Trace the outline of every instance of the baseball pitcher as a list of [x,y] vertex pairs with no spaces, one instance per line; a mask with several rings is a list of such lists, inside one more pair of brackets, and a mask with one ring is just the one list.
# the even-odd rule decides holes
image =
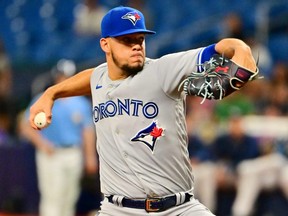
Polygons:
[[258,70],[250,49],[243,41],[236,39],[224,39],[215,44],[182,52],[169,54],[157,59],[147,58],[145,52],[145,36],[156,32],[146,29],[144,17],[141,12],[133,8],[120,6],[112,9],[102,19],[102,37],[99,44],[106,55],[106,62],[95,68],[85,70],[65,81],[48,89],[30,109],[30,123],[33,128],[38,129],[33,122],[35,115],[43,110],[46,114],[48,125],[53,122],[51,110],[55,100],[59,98],[79,95],[92,94],[93,102],[92,113],[97,135],[97,148],[100,164],[101,190],[104,196],[101,206],[100,215],[105,216],[111,215],[136,216],[154,215],[161,216],[213,216],[211,212],[193,196],[193,176],[188,154],[185,115],[185,99],[188,95],[201,97],[205,100],[214,99],[221,99],[239,89],[247,82],[258,77]]

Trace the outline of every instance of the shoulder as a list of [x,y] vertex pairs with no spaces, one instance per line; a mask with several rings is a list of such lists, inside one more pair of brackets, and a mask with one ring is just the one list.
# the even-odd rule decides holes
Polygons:
[[108,72],[108,70],[107,63],[103,63],[93,69],[91,76],[91,81],[96,80],[94,79],[103,75],[103,73]]
[[97,70],[104,69],[102,68],[107,68],[107,62],[100,64],[99,66],[95,67],[94,71]]
[[93,69],[92,75],[94,75],[101,72],[109,70],[108,69],[106,61],[105,63],[103,63]]

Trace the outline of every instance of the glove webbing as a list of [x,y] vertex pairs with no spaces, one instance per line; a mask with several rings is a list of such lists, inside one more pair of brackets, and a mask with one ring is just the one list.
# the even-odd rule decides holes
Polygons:
[[[188,85],[190,84],[193,79],[197,79],[199,78],[206,77],[206,79],[204,83],[201,86],[199,90],[197,95],[204,97],[200,103],[201,104],[203,104],[206,99],[213,99],[214,97],[213,92],[209,91],[212,87],[212,83],[209,78],[210,77],[214,77],[219,76],[217,77],[224,76],[228,76],[227,74],[223,73],[216,73],[213,69],[211,66],[208,71],[213,71],[209,73],[210,72],[205,71],[200,73],[198,73],[192,72],[179,86],[178,90],[180,89],[183,84],[183,89],[186,95],[190,95]],[[225,92],[219,80],[216,80],[218,81],[214,84],[217,89],[219,89],[220,93],[219,99],[221,100],[222,99]],[[193,83],[192,82],[193,87],[195,87]],[[208,73],[210,74],[209,75],[208,77]],[[204,90],[204,92],[201,91]]]

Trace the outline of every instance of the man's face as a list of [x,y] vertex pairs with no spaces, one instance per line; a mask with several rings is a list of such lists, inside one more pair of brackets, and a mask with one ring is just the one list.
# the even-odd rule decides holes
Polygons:
[[136,34],[131,34],[117,37],[113,38],[107,38],[108,40],[110,53],[108,54],[110,57],[109,59],[120,69],[128,75],[134,75],[136,74],[143,69],[145,60],[145,35],[141,33],[134,33]]

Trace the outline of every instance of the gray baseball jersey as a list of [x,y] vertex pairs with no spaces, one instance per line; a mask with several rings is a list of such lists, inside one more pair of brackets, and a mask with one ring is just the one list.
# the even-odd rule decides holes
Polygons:
[[158,59],[152,59],[146,58],[144,69],[135,75],[122,80],[112,81],[108,76],[108,69],[106,63],[96,67],[91,77],[91,87],[93,102],[93,114],[97,136],[97,150],[99,155],[100,165],[101,191],[106,195],[120,195],[130,198],[160,197],[180,192],[188,191],[193,188],[193,177],[187,147],[187,139],[185,115],[185,95],[177,89],[181,82],[196,66],[198,55],[203,48],[166,55]]

